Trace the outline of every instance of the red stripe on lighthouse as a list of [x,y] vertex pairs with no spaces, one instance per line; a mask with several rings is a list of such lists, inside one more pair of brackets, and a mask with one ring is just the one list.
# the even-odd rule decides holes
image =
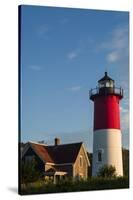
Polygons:
[[120,129],[120,119],[119,102],[119,96],[112,95],[109,95],[105,96],[98,96],[94,101],[94,130],[103,129]]

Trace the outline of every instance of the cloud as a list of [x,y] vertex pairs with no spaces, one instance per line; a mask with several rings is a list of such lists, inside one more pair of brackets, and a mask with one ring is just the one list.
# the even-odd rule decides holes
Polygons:
[[126,112],[122,114],[121,117],[121,124],[122,130],[126,131],[129,130],[129,112]]
[[128,26],[125,26],[121,27],[117,27],[111,32],[110,39],[109,41],[104,41],[100,46],[102,47],[100,48],[112,50],[115,49],[119,49],[119,50],[124,48],[124,50],[126,46],[127,48],[128,42]]
[[86,54],[86,52],[92,51],[92,49],[94,45],[94,40],[90,37],[86,37],[88,38],[83,38],[82,40],[81,37],[77,43],[77,47],[74,48],[74,49],[67,53],[67,58],[70,60],[72,60],[80,56],[81,55]]
[[64,18],[60,20],[59,23],[63,25],[68,23],[69,21],[69,19],[68,18]]
[[81,86],[74,86],[67,89],[70,91],[76,92],[80,90],[81,90]]
[[121,115],[121,124],[122,138],[122,143],[124,148],[129,148],[129,110],[128,106],[126,106],[123,104],[120,108],[121,113],[120,117]]
[[128,43],[129,45],[128,39],[129,41],[128,35],[129,37],[128,30],[129,32],[128,27],[129,26],[125,25],[127,26],[117,27],[110,33],[110,39],[107,40],[109,41],[103,41],[105,42],[101,43],[98,49],[102,49],[107,51],[106,58],[109,63],[116,62],[120,60],[121,59],[125,58],[125,56],[128,56],[128,50],[129,46]]
[[121,126],[123,131],[125,131],[129,130],[129,107],[124,105],[124,103],[121,107],[120,105],[121,117]]
[[41,66],[35,65],[30,65],[28,68],[34,71],[38,71],[42,70]]
[[74,59],[78,56],[78,52],[77,51],[73,51],[67,54],[67,58],[70,60]]
[[46,25],[41,25],[41,27],[40,25],[36,31],[38,36],[43,39],[48,40],[49,38],[49,33],[51,29]]
[[107,55],[107,60],[110,62],[115,62],[119,60],[120,58],[119,52],[115,51],[112,52],[108,54]]
[[130,111],[128,109],[121,106],[120,107],[120,111],[123,113],[128,113]]
[[128,28],[129,27],[125,26],[123,27],[122,27],[114,29],[113,33],[112,46],[114,48],[118,49],[122,49],[126,47],[127,47],[128,41]]
[[46,25],[41,25],[38,29],[38,31],[39,35],[43,35],[47,33],[49,30],[48,26]]

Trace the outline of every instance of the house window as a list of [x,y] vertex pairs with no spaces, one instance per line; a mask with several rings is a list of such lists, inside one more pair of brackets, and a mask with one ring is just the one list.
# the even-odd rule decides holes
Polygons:
[[83,158],[84,157],[80,156],[80,167],[84,166],[83,165]]
[[98,151],[98,162],[101,162],[102,160],[102,152],[100,151]]

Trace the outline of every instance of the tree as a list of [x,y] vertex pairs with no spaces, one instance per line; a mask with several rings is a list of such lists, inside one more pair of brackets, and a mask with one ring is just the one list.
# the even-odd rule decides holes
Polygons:
[[128,149],[124,149],[123,147],[122,151],[123,159],[123,175],[128,177],[129,175],[129,150]]
[[41,173],[38,168],[37,165],[37,163],[35,159],[31,159],[33,160],[27,162],[21,161],[21,182],[25,184],[36,181],[36,180],[40,179],[41,175]]
[[116,177],[116,170],[114,166],[110,165],[106,165],[102,166],[99,170],[98,175],[97,173],[98,177],[108,177],[109,178]]
[[92,153],[87,152],[87,155],[90,162],[90,166],[88,168],[88,177],[91,177],[92,175]]

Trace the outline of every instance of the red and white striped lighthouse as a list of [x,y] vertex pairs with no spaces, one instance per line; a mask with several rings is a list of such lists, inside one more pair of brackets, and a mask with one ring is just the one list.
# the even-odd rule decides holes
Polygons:
[[90,92],[90,98],[94,103],[94,125],[93,146],[93,153],[92,172],[92,176],[96,176],[100,168],[104,165],[110,165],[115,166],[117,175],[123,176],[122,152],[121,138],[120,121],[120,111],[119,102],[123,97],[123,90],[124,89],[115,87],[115,83],[113,79],[111,79],[108,75],[106,71],[105,74],[103,78],[98,81],[98,85],[95,89],[91,89]]

